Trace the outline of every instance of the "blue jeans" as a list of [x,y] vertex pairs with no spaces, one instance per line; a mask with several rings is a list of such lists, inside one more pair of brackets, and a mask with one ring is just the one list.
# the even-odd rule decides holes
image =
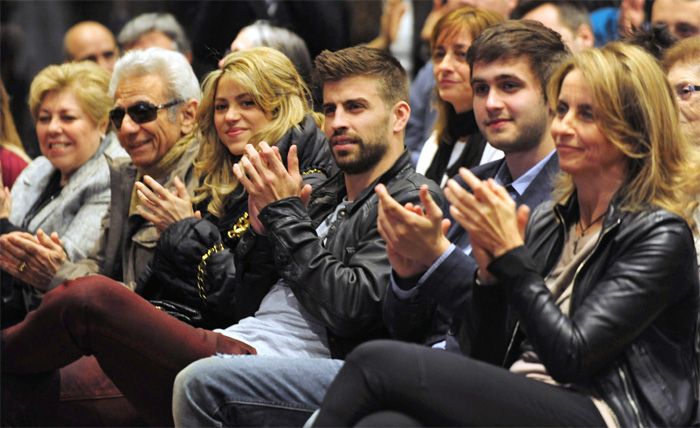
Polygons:
[[301,426],[320,405],[326,390],[344,363],[340,360],[313,358],[283,358],[277,357],[216,355],[192,363],[177,375],[174,386],[173,411],[175,425],[179,427],[206,426]]

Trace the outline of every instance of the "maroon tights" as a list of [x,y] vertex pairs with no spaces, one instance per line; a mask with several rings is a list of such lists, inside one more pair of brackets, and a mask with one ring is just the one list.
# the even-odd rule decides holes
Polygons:
[[[42,304],[20,323],[2,331],[2,424],[30,424],[109,425],[140,424],[139,415],[152,425],[169,426],[173,424],[171,410],[173,380],[178,372],[192,362],[216,353],[237,354],[255,353],[252,348],[220,334],[187,325],[161,311],[119,283],[102,276],[91,276],[65,283],[45,295]],[[82,358],[91,355],[95,358]]]

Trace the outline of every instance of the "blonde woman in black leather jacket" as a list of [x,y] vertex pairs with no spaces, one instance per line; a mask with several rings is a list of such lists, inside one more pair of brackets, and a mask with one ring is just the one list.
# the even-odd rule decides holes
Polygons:
[[697,162],[680,132],[673,92],[655,61],[640,49],[614,42],[602,49],[585,51],[563,64],[550,82],[548,98],[555,115],[552,130],[563,172],[557,184],[553,202],[540,207],[530,218],[527,207],[517,208],[504,189],[491,181],[482,182],[465,170],[460,173],[474,191],[472,195],[451,182],[446,189],[453,217],[469,231],[479,268],[464,314],[472,319],[470,358],[411,345],[377,342],[352,353],[327,394],[316,424],[320,426],[346,426],[361,423],[466,426],[686,426],[698,423],[698,352],[696,344],[700,291],[691,228],[697,182]]

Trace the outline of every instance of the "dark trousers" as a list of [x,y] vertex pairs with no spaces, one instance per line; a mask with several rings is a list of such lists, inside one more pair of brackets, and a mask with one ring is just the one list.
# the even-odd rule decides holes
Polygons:
[[604,421],[589,397],[563,388],[536,381],[495,366],[452,353],[399,342],[375,341],[361,346],[351,353],[327,392],[314,426],[374,426],[373,418],[384,426],[415,426],[413,422],[426,426],[604,426]]
[[26,424],[41,425],[54,424],[61,413],[68,419],[75,409],[75,420],[65,421],[69,425],[105,425],[138,424],[138,415],[152,425],[169,426],[173,424],[171,409],[173,381],[178,372],[190,363],[216,353],[243,354],[254,352],[244,345],[217,333],[187,325],[161,311],[119,283],[102,276],[90,276],[63,284],[45,295],[42,304],[20,323],[2,331],[2,424]]

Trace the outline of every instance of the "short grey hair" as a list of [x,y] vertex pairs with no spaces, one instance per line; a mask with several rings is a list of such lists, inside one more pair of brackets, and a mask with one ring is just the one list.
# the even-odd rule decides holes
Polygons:
[[127,48],[134,43],[144,34],[154,31],[158,31],[164,34],[173,40],[175,49],[185,55],[191,53],[191,45],[182,26],[177,21],[174,16],[168,13],[146,13],[138,16],[127,22],[120,32],[117,38],[119,43],[123,48]]
[[121,80],[131,77],[150,75],[158,75],[164,82],[167,94],[172,99],[180,99],[186,101],[192,99],[201,100],[201,92],[199,83],[188,61],[181,53],[156,47],[143,50],[135,50],[129,51],[116,62],[109,86],[109,95],[113,98]]
[[272,25],[268,20],[259,20],[245,27],[239,31],[240,35],[243,31],[247,31],[254,47],[264,46],[273,48],[285,54],[293,63],[305,82],[310,83],[313,69],[311,57],[307,46],[304,40],[297,34],[285,28]]

